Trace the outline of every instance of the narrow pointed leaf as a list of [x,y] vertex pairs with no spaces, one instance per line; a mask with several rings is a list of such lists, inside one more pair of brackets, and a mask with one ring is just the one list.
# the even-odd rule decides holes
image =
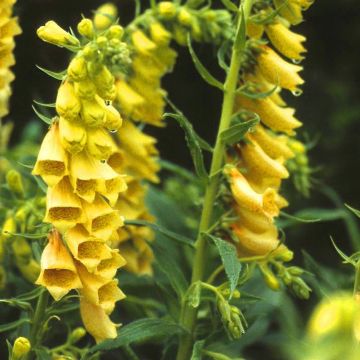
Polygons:
[[238,12],[238,7],[230,0],[221,0],[221,1],[227,9],[234,12]]
[[222,91],[223,91],[223,84],[212,76],[202,63],[201,63],[194,50],[191,43],[190,34],[187,39],[189,51],[195,66],[195,67],[201,76],[208,84],[213,86],[216,87]]
[[298,222],[307,223],[313,223],[322,221],[322,219],[320,218],[303,218],[293,215],[291,215],[283,211],[280,211],[281,215],[285,217],[290,219],[295,220]]
[[26,323],[30,323],[30,319],[24,318],[22,319],[21,319],[14,321],[10,323],[0,325],[0,333],[3,332],[9,331],[15,329],[20,326]]
[[36,100],[33,100],[34,103],[40,106],[52,108],[55,108],[56,107],[56,103],[43,103]]
[[162,116],[172,118],[176,120],[185,132],[185,138],[192,157],[196,173],[202,179],[206,179],[208,176],[205,166],[201,147],[198,140],[198,136],[193,128],[192,124],[186,119],[184,115],[180,113],[178,114],[166,113]]
[[204,347],[205,341],[206,340],[198,340],[200,341],[196,341],[193,347],[192,355],[190,360],[202,360],[202,351]]
[[52,119],[42,114],[33,106],[32,107],[33,109],[36,114],[41,120],[45,122],[45,123],[50,125],[52,123]]
[[344,261],[344,263],[348,263],[354,265],[352,266],[356,266],[356,263],[340,249],[336,244],[332,237],[330,237],[332,243],[335,249],[340,256]]
[[55,79],[63,81],[66,76],[67,72],[67,70],[66,70],[59,72],[54,72],[41,67],[38,65],[36,65],[37,68],[42,71],[49,76]]
[[227,72],[229,71],[229,66],[226,61],[225,58],[227,52],[230,46],[230,42],[228,41],[224,41],[222,45],[220,47],[217,53],[217,57],[218,61],[220,67]]
[[245,19],[244,10],[242,6],[241,6],[239,14],[239,23],[235,37],[234,44],[234,51],[238,52],[244,49],[245,48],[246,40],[246,23]]
[[230,146],[244,139],[244,137],[248,131],[249,131],[255,126],[259,123],[260,119],[257,114],[253,114],[257,116],[256,117],[247,121],[236,123],[229,128],[225,130],[220,133],[220,136],[222,140],[225,144]]
[[151,342],[162,341],[168,337],[180,334],[185,330],[174,322],[164,319],[157,319],[145,318],[133,322],[120,328],[118,336],[116,339],[104,341],[97,345],[89,349],[89,353],[93,353],[97,351],[101,351],[120,348],[127,345],[132,344]]
[[237,252],[235,246],[226,241],[223,240],[215,236],[208,234],[203,234],[214,242],[216,246],[224,266],[225,272],[229,281],[231,294],[235,289],[238,282],[241,270],[241,264],[237,256]]
[[238,94],[242,95],[251,99],[263,99],[269,97],[267,96],[271,96],[277,89],[278,87],[276,84],[273,88],[268,91],[256,93],[248,91],[246,87],[242,88],[239,88],[237,91]]
[[358,217],[360,218],[360,210],[358,210],[354,208],[347,204],[345,204],[346,207]]

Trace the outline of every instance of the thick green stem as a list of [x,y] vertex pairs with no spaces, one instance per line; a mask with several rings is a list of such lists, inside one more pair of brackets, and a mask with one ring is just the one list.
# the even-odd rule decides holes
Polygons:
[[[233,112],[235,96],[241,63],[241,53],[245,44],[245,39],[241,39],[244,41],[239,42],[235,41],[232,52],[230,67],[224,85],[224,92],[221,116],[215,145],[210,170],[210,178],[207,186],[205,192],[203,207],[200,222],[197,239],[195,244],[196,248],[193,266],[192,279],[192,284],[203,279],[206,256],[206,239],[202,233],[207,232],[211,225],[214,204],[218,191],[221,174],[221,170],[224,164],[225,145],[221,139],[220,134],[225,130],[229,128]],[[191,356],[195,328],[197,316],[197,310],[187,303],[186,298],[183,302],[181,310],[181,322],[183,327],[187,330],[187,334],[181,337],[177,355],[177,360],[189,360]],[[243,0],[244,17],[247,18],[250,12],[252,0]],[[243,26],[241,16],[239,16],[237,31],[238,35],[241,26]]]
[[354,288],[353,293],[355,297],[356,298],[360,298],[360,261],[358,261],[355,268],[355,275]]
[[[34,315],[32,321],[32,325],[30,333],[30,341],[32,349],[40,344],[41,340],[40,336],[43,325],[45,321],[45,314],[48,302],[48,295],[49,295],[47,291],[43,291],[40,295],[38,299],[37,304]],[[26,360],[30,360],[34,358],[34,352],[32,351],[27,355]]]

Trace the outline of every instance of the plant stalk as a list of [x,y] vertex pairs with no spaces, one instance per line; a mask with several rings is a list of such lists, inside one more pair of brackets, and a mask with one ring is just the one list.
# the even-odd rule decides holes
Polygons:
[[[241,39],[240,43],[235,40],[233,48],[229,70],[224,85],[224,91],[221,115],[215,146],[211,163],[209,181],[205,191],[204,202],[200,221],[197,239],[195,243],[195,253],[192,276],[192,284],[203,279],[206,255],[206,239],[202,234],[208,230],[211,225],[214,204],[218,191],[222,168],[224,163],[225,145],[221,139],[220,134],[225,130],[229,128],[233,112],[235,96],[241,64],[241,54],[245,45],[245,39]],[[193,343],[193,338],[197,316],[197,309],[188,304],[185,297],[182,304],[180,319],[182,326],[188,331],[180,339],[177,356],[177,360],[190,360]],[[245,19],[249,16],[252,2],[252,0],[243,0],[241,6],[243,6]],[[236,34],[238,34],[241,26],[243,26],[241,16],[239,16]]]

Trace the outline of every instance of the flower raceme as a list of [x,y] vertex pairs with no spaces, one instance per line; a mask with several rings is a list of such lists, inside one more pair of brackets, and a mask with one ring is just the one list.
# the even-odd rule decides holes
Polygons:
[[[290,90],[294,95],[300,94],[299,86],[304,82],[299,74],[303,67],[287,61],[280,56],[282,55],[297,62],[303,59],[305,37],[291,31],[289,27],[302,19],[302,11],[309,6],[310,2],[291,0],[284,3],[280,0],[274,0],[272,6],[267,7],[265,11],[267,15],[277,10],[279,15],[261,21],[261,14],[255,6],[246,26],[249,38],[244,58],[244,69],[241,75],[240,82],[251,94],[247,92],[237,95],[235,110],[256,113],[261,120],[245,137],[244,141],[229,150],[229,163],[224,170],[230,184],[234,211],[238,218],[231,226],[233,236],[240,258],[261,256],[265,260],[259,264],[265,278],[269,280],[270,269],[266,265],[266,259],[280,257],[284,261],[291,260],[290,251],[280,242],[278,231],[274,221],[282,208],[289,204],[279,193],[282,181],[289,177],[288,162],[296,156],[291,144],[291,138],[302,124],[294,115],[295,110],[287,106],[280,94],[281,89]],[[273,48],[260,39],[265,34]],[[267,281],[275,290],[274,281]]]
[[10,84],[14,79],[14,75],[9,68],[15,64],[15,59],[13,54],[13,50],[15,46],[14,37],[21,33],[17,18],[12,17],[12,8],[15,1],[13,0],[3,0],[0,4],[0,118],[4,117],[8,112],[8,100],[11,94]]
[[[115,326],[109,318],[116,302],[125,296],[118,287],[118,281],[114,279],[117,269],[125,265],[125,260],[113,245],[119,238],[117,231],[123,224],[123,215],[115,207],[121,194],[127,189],[125,177],[118,167],[112,167],[109,159],[118,152],[118,148],[110,133],[118,131],[123,121],[120,114],[111,103],[115,96],[115,80],[109,68],[94,55],[93,48],[95,40],[87,43],[72,59],[67,70],[67,75],[60,85],[56,100],[57,115],[53,120],[41,146],[33,174],[41,176],[48,186],[45,221],[53,226],[49,236],[49,241],[43,252],[41,260],[41,273],[36,283],[46,287],[55,300],[59,300],[73,289],[78,289],[81,300],[81,313],[88,331],[93,334],[97,341],[116,336]],[[38,34],[43,40],[59,46],[78,46],[80,41],[53,22],[49,22],[38,30]],[[111,331],[102,331],[91,326],[88,311],[98,312]],[[79,32],[88,37],[93,36],[93,26],[91,20],[83,19],[78,26]]]

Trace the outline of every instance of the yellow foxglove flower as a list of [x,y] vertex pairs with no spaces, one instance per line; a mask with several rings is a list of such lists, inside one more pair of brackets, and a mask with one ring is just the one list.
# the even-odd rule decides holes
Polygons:
[[158,182],[159,180],[157,174],[160,166],[156,163],[155,156],[159,154],[156,148],[155,149],[156,140],[152,137],[145,134],[138,129],[134,124],[127,120],[117,135],[120,141],[120,145],[126,155],[125,157],[125,161],[128,171],[133,175],[142,177],[154,182]]
[[248,229],[241,225],[235,224],[232,226],[233,232],[236,236],[238,240],[236,244],[238,251],[241,256],[251,256],[266,255],[272,252],[277,253],[275,252],[283,251],[286,247],[280,243],[277,237],[277,231],[276,227],[272,227],[267,231],[263,233],[254,233]]
[[116,132],[122,125],[123,120],[120,114],[113,106],[109,105],[110,106],[106,106],[106,116],[104,124],[105,128],[112,132]]
[[247,30],[246,28],[247,34],[248,36],[253,39],[259,39],[262,37],[264,30],[264,26],[261,24],[257,24],[254,22],[252,22],[251,20],[247,22]]
[[88,75],[87,68],[86,59],[82,56],[75,56],[71,61],[69,65],[67,70],[67,74],[70,78],[71,80],[76,81],[82,81],[86,79]]
[[302,11],[307,9],[314,1],[312,0],[274,0],[274,3],[278,10],[280,15],[290,22],[293,26],[294,25],[298,24],[303,21]]
[[269,98],[253,100],[247,98],[243,96],[239,96],[237,100],[239,106],[245,108],[258,114],[262,122],[273,130],[278,131],[284,132],[288,134],[292,134],[294,129],[299,127],[303,124],[294,117],[294,110],[290,108],[284,108],[277,105]]
[[79,40],[63,29],[54,21],[48,21],[45,25],[40,27],[37,31],[37,35],[44,41],[61,47],[70,45],[73,46],[79,46]]
[[109,199],[110,203],[113,204],[116,202],[119,193],[126,190],[126,183],[123,175],[120,175],[111,168],[111,166],[106,163],[102,162],[91,157],[85,152],[80,152],[72,157],[70,168],[70,179],[75,191],[80,197],[89,202],[93,202],[95,197],[95,193],[98,192],[102,194]]
[[90,235],[82,225],[78,224],[73,228],[67,231],[64,236],[64,239],[68,247],[75,259],[76,259],[84,265],[89,272],[94,272],[96,268],[102,260],[112,258],[111,249],[104,243],[102,239],[98,239]]
[[274,226],[273,221],[273,217],[263,213],[255,213],[250,210],[245,208],[246,207],[235,206],[235,210],[241,220],[241,224],[250,230],[255,233],[263,233],[267,231]]
[[170,42],[171,38],[171,33],[164,28],[159,22],[154,22],[150,24],[150,32],[151,38],[157,45],[162,46],[168,46]]
[[163,1],[158,4],[158,11],[160,15],[166,19],[169,19],[173,18],[176,14],[177,10],[175,5],[170,1]]
[[101,306],[95,305],[88,301],[87,301],[83,295],[80,299],[80,311],[82,320],[86,330],[94,337],[96,342],[98,343],[104,340],[109,339],[116,338],[117,335],[116,326],[110,319]]
[[87,301],[95,305],[101,306],[104,310],[106,314],[110,314],[114,309],[116,302],[124,298],[125,296],[122,291],[118,287],[118,280],[110,280],[91,273],[87,271],[86,267],[81,264],[82,263],[77,262],[76,264],[79,276],[83,285],[81,291],[81,295],[84,296]]
[[277,160],[273,159],[267,155],[261,147],[253,140],[252,143],[244,144],[241,148],[241,154],[248,168],[257,173],[262,174],[263,177],[277,177],[283,179],[289,177],[289,173],[283,164],[281,158]]
[[81,118],[85,125],[92,127],[98,127],[103,126],[105,121],[106,115],[106,106],[104,101],[99,95],[95,95],[94,99],[89,100],[84,98],[81,102],[82,106],[81,114]]
[[53,186],[57,184],[64,176],[68,174],[68,170],[67,166],[68,162],[68,158],[66,153],[62,145],[60,140],[59,127],[57,123],[54,123],[46,135],[42,142],[38,156],[34,168],[32,172],[33,175],[40,175],[47,184],[49,186]]
[[[123,174],[125,172],[124,169],[124,153],[119,148],[111,154],[107,161],[107,162],[111,167],[114,170],[119,174]],[[126,181],[128,184],[128,180],[130,177],[126,175]]]
[[131,37],[132,43],[136,52],[143,55],[151,55],[151,53],[155,51],[157,47],[155,43],[148,38],[141,30],[135,30],[131,35]]
[[97,129],[88,129],[87,136],[87,140],[86,149],[90,155],[99,160],[107,160],[116,150],[116,146],[114,142],[108,132],[103,129],[99,128]]
[[294,154],[287,144],[288,140],[287,136],[283,135],[279,135],[277,136],[271,133],[265,129],[261,125],[257,125],[254,132],[248,137],[250,141],[255,140],[258,145],[262,148],[267,155],[274,159],[281,157],[286,160],[295,156]]
[[47,196],[47,207],[44,222],[51,223],[62,233],[73,227],[78,223],[84,223],[86,219],[84,215],[81,201],[75,194],[68,177],[64,177],[58,184],[53,187],[48,189]]
[[118,269],[126,264],[126,260],[119,254],[119,250],[115,250],[113,249],[111,253],[111,258],[102,260],[99,264],[96,269],[95,274],[103,278],[110,279],[112,279],[115,275]]
[[98,8],[95,13],[94,20],[94,24],[97,30],[101,31],[105,30],[111,26],[116,20],[118,12],[116,7],[114,4],[110,3],[105,3]]
[[293,32],[286,27],[283,23],[279,22],[275,22],[266,26],[266,33],[274,47],[282,54],[290,59],[297,60],[302,60],[303,58],[302,53],[306,52],[306,50],[302,44],[306,39],[305,37],[299,34]]
[[79,33],[83,36],[87,37],[88,39],[92,39],[94,36],[94,26],[93,21],[87,18],[84,18],[78,23],[77,28]]
[[74,82],[74,87],[76,95],[82,99],[86,99],[90,100],[94,98],[97,90],[95,85],[93,81],[92,82],[89,78],[85,78],[85,79],[78,81]]
[[62,242],[60,235],[57,231],[52,231],[49,235],[49,242],[42,253],[41,260],[41,272],[39,277],[36,282],[36,284],[46,287],[55,300],[58,301],[70,291],[73,289],[77,289],[83,287],[78,276],[77,271],[72,258],[68,251]]
[[67,119],[72,120],[77,120],[81,109],[81,104],[79,99],[75,92],[73,83],[67,82],[62,83],[58,91],[56,102],[56,110],[59,115]]
[[260,72],[264,77],[268,81],[273,84],[277,84],[281,87],[290,90],[294,92],[298,91],[298,86],[304,83],[303,79],[297,74],[302,70],[301,66],[292,64],[288,62],[283,59],[274,51],[270,48],[264,45],[262,47],[262,51],[257,58],[258,68]]
[[83,150],[86,144],[87,136],[85,128],[79,124],[74,123],[60,116],[59,123],[59,134],[61,143],[65,150],[71,154],[75,154]]
[[105,241],[109,239],[113,232],[119,227],[123,225],[123,218],[119,215],[118,211],[114,210],[107,202],[97,195],[93,203],[82,202],[83,208],[86,215],[87,220],[84,225],[87,231],[94,236]]
[[275,203],[275,193],[274,189],[269,188],[262,194],[257,193],[253,190],[244,176],[234,167],[228,167],[225,171],[228,176],[230,182],[231,190],[233,194],[234,198],[238,205],[238,206],[243,207],[256,213],[264,213],[270,216],[278,215],[278,209]]

